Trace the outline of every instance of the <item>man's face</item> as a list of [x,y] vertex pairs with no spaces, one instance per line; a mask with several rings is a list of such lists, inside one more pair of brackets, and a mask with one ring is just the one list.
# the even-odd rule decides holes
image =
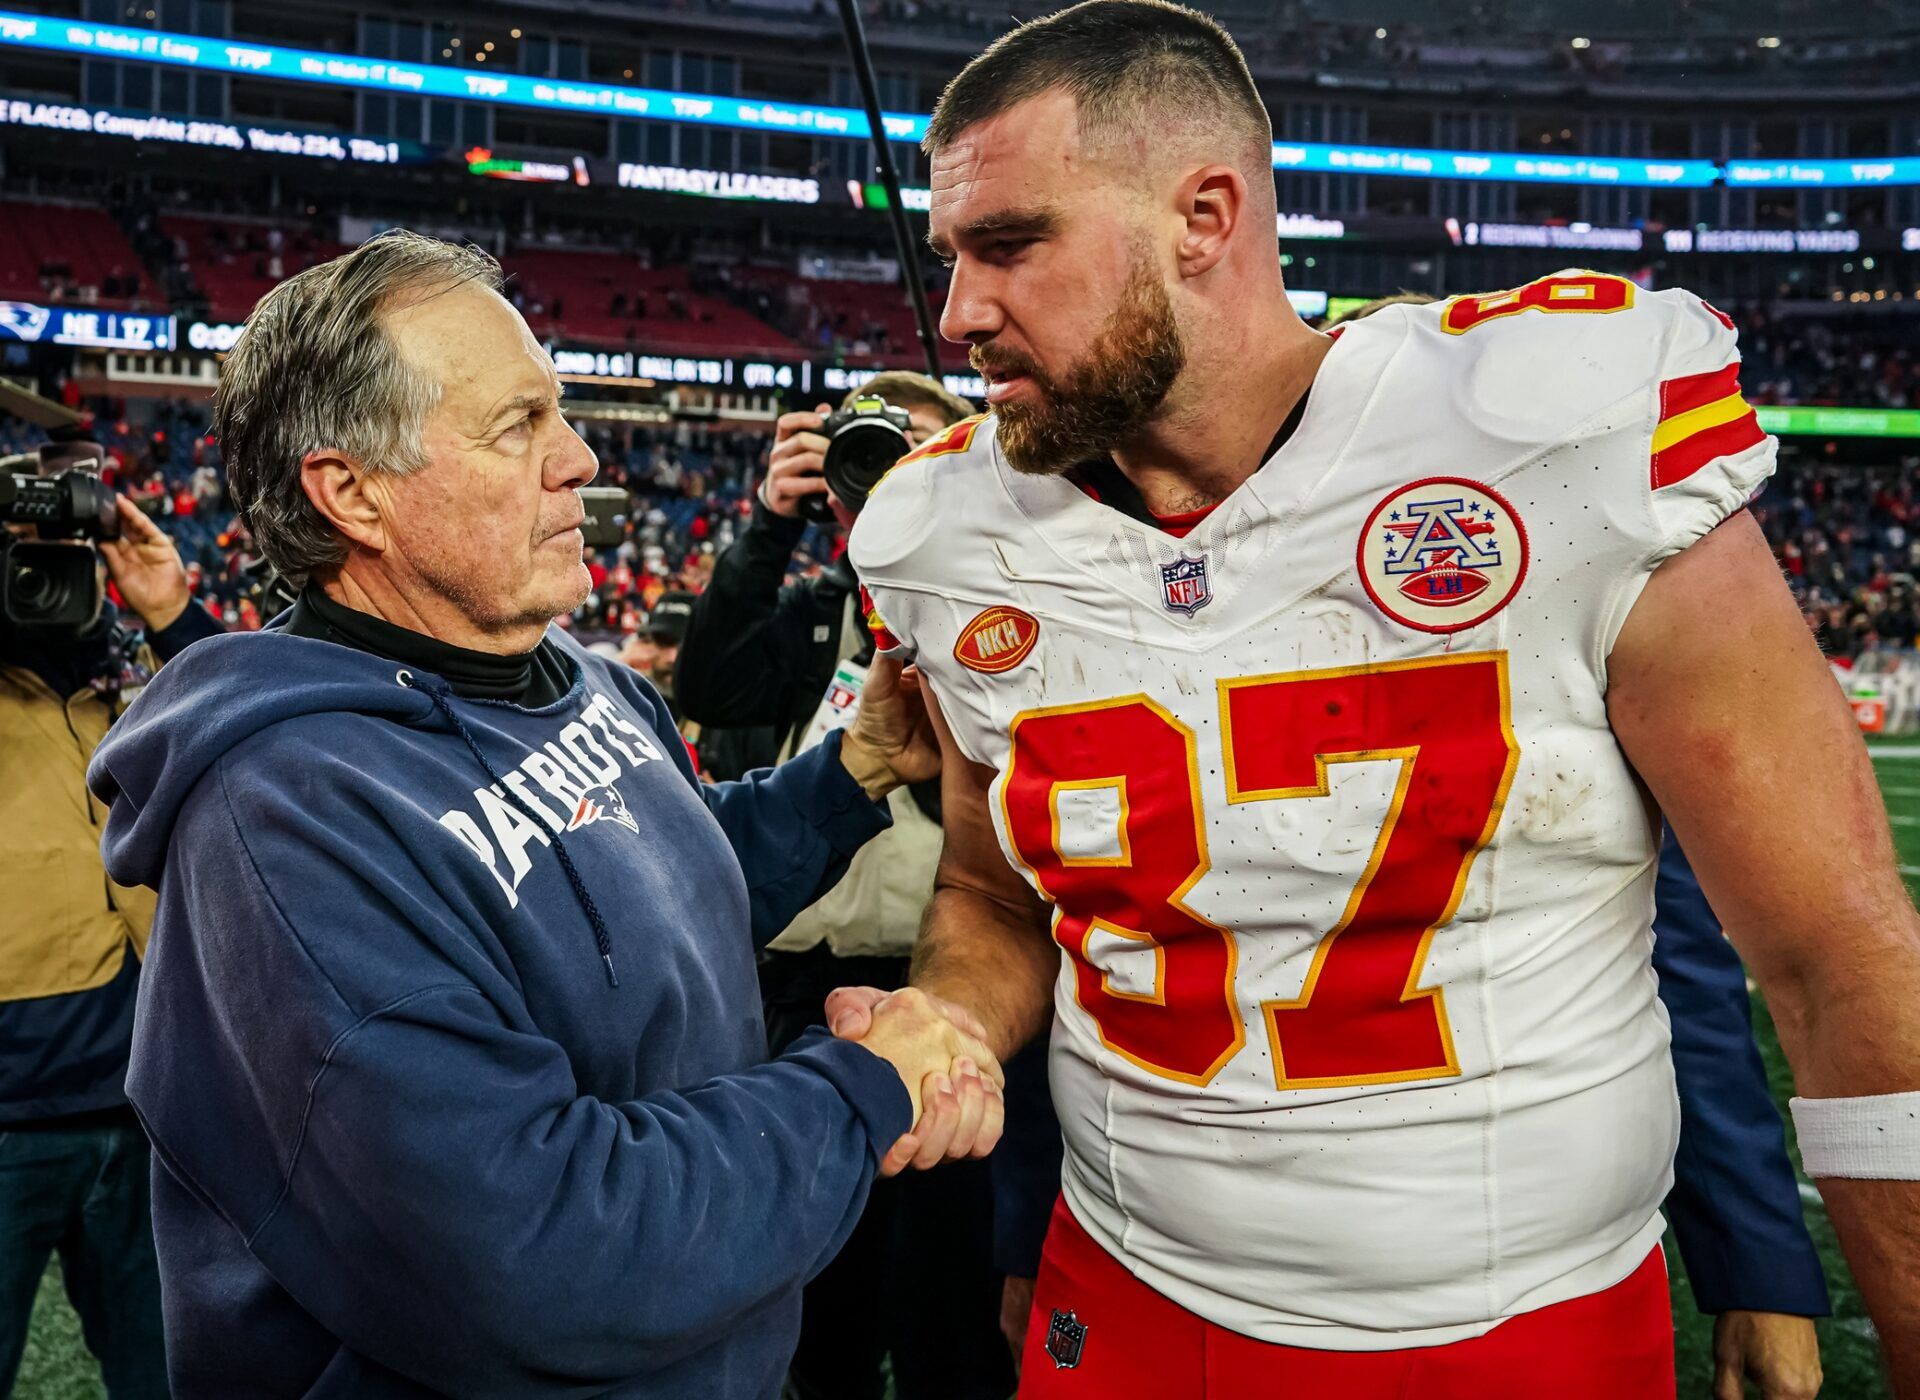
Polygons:
[[932,158],[931,242],[954,268],[940,329],[947,339],[972,343],[971,363],[989,381],[988,401],[999,422],[999,440],[1011,464],[1024,472],[1055,473],[1109,451],[1153,422],[1185,364],[1185,351],[1142,195],[1112,157],[1091,160],[1081,148],[1074,100],[1063,92],[1044,93],[968,130]]
[[549,358],[513,307],[493,291],[471,284],[389,311],[385,324],[403,358],[442,387],[440,402],[427,418],[423,438],[427,464],[409,475],[376,477],[389,544],[388,567],[409,573],[448,600],[482,632],[495,632],[544,622],[578,607],[592,590],[578,527],[585,515],[575,489],[592,481],[598,467],[593,454],[559,413],[560,386]]
[[648,638],[653,651],[647,667],[647,676],[663,695],[670,695],[679,644],[676,639],[663,635]]
[[650,673],[657,650],[654,639],[643,633],[636,633],[626,639],[621,652],[622,663],[643,674]]
[[910,445],[917,448],[951,426],[945,412],[931,405],[919,404],[908,408],[910,426],[907,434]]

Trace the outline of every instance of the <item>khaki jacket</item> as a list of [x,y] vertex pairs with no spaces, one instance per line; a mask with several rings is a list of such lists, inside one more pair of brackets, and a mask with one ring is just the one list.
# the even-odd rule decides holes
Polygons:
[[106,876],[99,846],[106,813],[85,786],[85,768],[118,708],[91,688],[63,698],[26,668],[0,668],[0,880],[0,1003],[92,990],[115,979],[129,949],[143,957],[156,903],[153,891],[118,886]]

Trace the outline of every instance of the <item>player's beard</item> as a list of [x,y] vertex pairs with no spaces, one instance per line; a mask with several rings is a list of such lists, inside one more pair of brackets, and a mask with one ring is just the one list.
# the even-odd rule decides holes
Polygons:
[[1185,366],[1184,344],[1163,279],[1147,251],[1136,247],[1126,287],[1085,355],[1056,380],[1022,352],[989,344],[975,346],[970,357],[976,370],[993,370],[997,376],[1027,375],[1033,392],[1029,400],[996,405],[997,439],[1010,465],[1024,474],[1056,475],[1109,453],[1152,423]]

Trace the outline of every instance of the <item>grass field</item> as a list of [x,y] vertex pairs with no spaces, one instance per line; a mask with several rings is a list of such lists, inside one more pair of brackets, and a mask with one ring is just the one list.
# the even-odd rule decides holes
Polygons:
[[[1826,1376],[1823,1394],[1829,1400],[1886,1400],[1889,1394],[1877,1356],[1873,1332],[1818,1199],[1805,1190],[1808,1224],[1824,1261],[1834,1303],[1834,1315],[1818,1324]],[[104,1394],[96,1368],[81,1342],[78,1323],[61,1294],[56,1264],[43,1282],[16,1394],[17,1400],[99,1400]],[[1876,742],[1875,760],[1908,887],[1920,894],[1920,740]],[[1694,1311],[1677,1251],[1669,1238],[1668,1256],[1674,1270],[1673,1289],[1677,1339],[1679,1395],[1691,1400],[1708,1395],[1711,1378],[1711,1322]],[[1792,1082],[1763,1006],[1756,1003],[1757,1034],[1783,1114]]]

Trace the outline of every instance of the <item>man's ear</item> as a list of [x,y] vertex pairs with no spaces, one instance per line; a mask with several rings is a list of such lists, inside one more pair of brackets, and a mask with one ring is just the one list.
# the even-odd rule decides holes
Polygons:
[[1198,276],[1212,269],[1225,256],[1231,237],[1249,208],[1246,178],[1232,165],[1214,164],[1194,171],[1182,183],[1177,194],[1177,209],[1186,224],[1176,251],[1180,272],[1185,277]]
[[388,547],[385,483],[355,458],[330,447],[308,454],[301,464],[301,485],[313,507],[355,547],[381,553]]

